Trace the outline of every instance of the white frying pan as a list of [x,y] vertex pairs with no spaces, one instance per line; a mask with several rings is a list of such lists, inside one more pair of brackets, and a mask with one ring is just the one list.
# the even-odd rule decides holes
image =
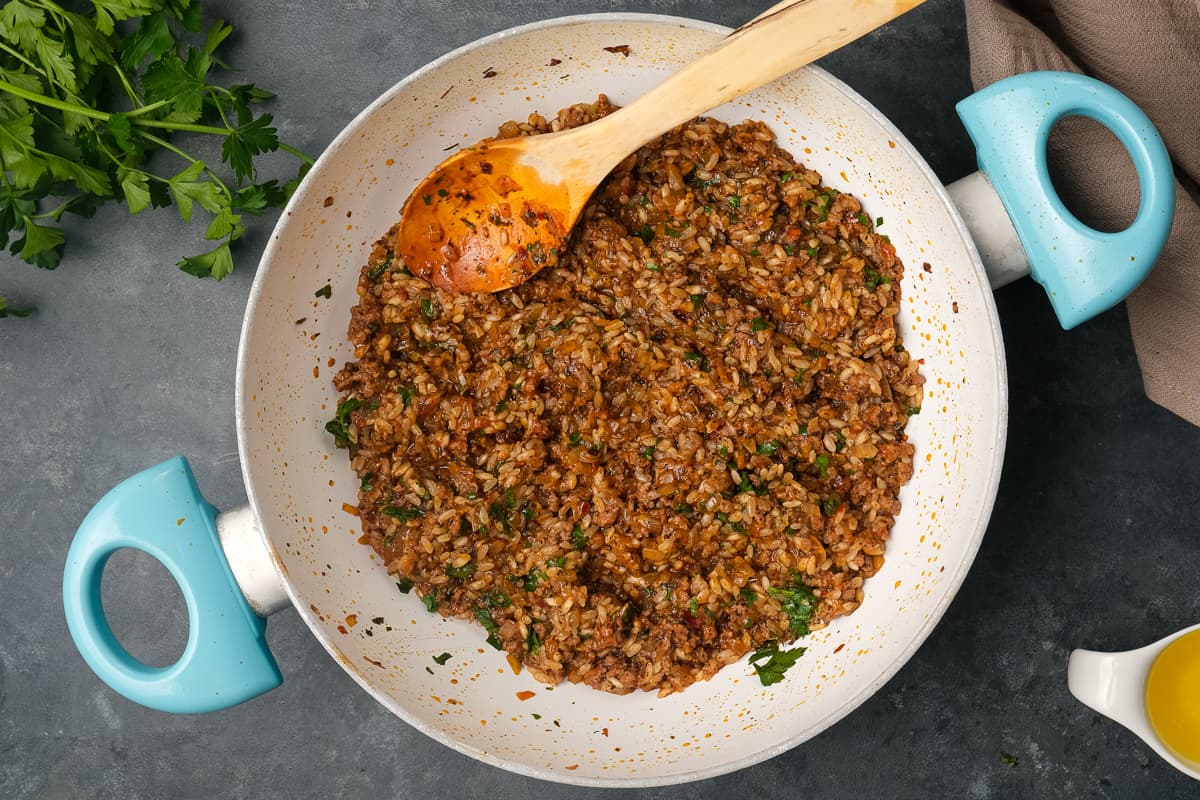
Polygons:
[[[902,506],[880,574],[868,582],[862,608],[804,640],[809,651],[779,684],[764,688],[743,661],[675,696],[607,695],[576,684],[549,688],[513,670],[476,624],[428,614],[416,596],[402,594],[369,548],[356,542],[361,530],[342,505],[355,503],[358,481],[322,426],[334,413],[333,367],[352,358],[345,334],[358,271],[375,239],[392,224],[411,188],[452,148],[493,134],[499,123],[608,94],[620,105],[630,101],[728,33],[712,24],[661,16],[606,14],[559,19],[505,31],[449,54],[400,82],[355,119],[321,157],[281,218],[263,257],[246,311],[236,374],[237,426],[249,506],[219,514],[202,499],[184,459],[174,459],[131,478],[106,495],[84,521],[68,555],[63,594],[72,636],[91,668],[116,691],[149,706],[173,712],[215,711],[277,686],[281,678],[262,638],[266,616],[291,604],[334,658],[380,703],[433,738],[488,763],[540,778],[581,784],[637,786],[684,782],[718,775],[767,759],[823,731],[879,689],[910,657],[940,619],[971,565],[993,505],[1005,442],[1007,404],[1004,356],[991,288],[1034,269],[1067,328],[1115,304],[1141,280],[1162,247],[1173,211],[1172,174],[1161,141],[1144,116],[1117,92],[1077,76],[1041,73],[999,84],[959,104],[984,170],[946,190],[900,132],[861,97],[820,69],[808,68],[711,113],[731,123],[754,117],[769,123],[796,158],[821,172],[827,183],[860,197],[906,263],[901,320],[905,346],[924,362],[928,396],[907,429],[916,448],[916,473],[901,495]],[[1142,203],[1135,225],[1118,235],[1083,228],[1061,205],[1045,173],[1045,140],[1053,121],[1072,112],[1097,118],[1121,137],[1139,171]],[[120,547],[137,547],[159,558],[178,579],[190,613],[189,641],[179,663],[162,669],[144,667],[120,648],[104,618],[98,592],[107,556]],[[444,651],[452,656],[443,666],[431,659]],[[628,45],[628,57],[603,48]]]

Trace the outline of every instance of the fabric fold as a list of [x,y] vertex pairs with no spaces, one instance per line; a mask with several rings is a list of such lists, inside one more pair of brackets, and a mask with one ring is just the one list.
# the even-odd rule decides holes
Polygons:
[[[1061,70],[1088,74],[1120,90],[1143,109],[1162,135],[1177,171],[1176,214],[1168,242],[1151,274],[1126,302],[1132,337],[1149,399],[1200,426],[1200,195],[1195,191],[1200,173],[1200,0],[965,0],[972,83],[977,90],[1011,75],[1032,70]],[[1136,213],[1139,197],[1137,177],[1127,154],[1114,136],[1090,120],[1070,119],[1055,126],[1047,155],[1055,185],[1066,204],[1084,221],[1103,231],[1126,228]]]

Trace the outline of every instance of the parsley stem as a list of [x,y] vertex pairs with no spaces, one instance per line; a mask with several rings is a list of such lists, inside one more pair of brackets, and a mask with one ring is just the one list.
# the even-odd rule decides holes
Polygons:
[[[112,117],[109,113],[54,98],[22,88],[0,78],[0,90],[29,101],[52,108],[106,122]],[[161,107],[167,101],[159,101],[152,104],[143,106],[126,113],[132,123],[144,128],[155,128],[163,130],[200,133],[227,137],[234,131],[230,128],[223,128],[206,125],[147,119],[142,119],[137,116]],[[315,162],[313,158],[293,147],[281,142],[278,147],[310,165]],[[144,134],[163,147],[169,147],[164,140]],[[0,42],[0,50],[7,51],[20,59],[19,55]],[[196,161],[179,150],[173,150],[178,154],[192,161]]]
[[[33,102],[63,111],[74,113],[94,119],[106,122],[112,117],[109,113],[49,97],[45,95],[27,90],[0,79],[0,90]],[[171,131],[202,133],[226,137],[233,133],[232,129],[198,124],[135,118],[130,121],[141,127],[154,128]],[[311,164],[312,159],[287,146],[287,151],[302,157]],[[135,113],[143,113],[151,107],[147,106]],[[5,47],[0,43],[0,49]]]
[[0,50],[9,54],[28,67],[44,77],[46,77],[45,73],[41,68],[25,57],[18,51],[1,42],[0,43]]
[[59,159],[60,161],[65,160],[61,157],[26,144],[15,137],[11,132],[0,126],[0,134],[11,141],[14,145],[22,150],[26,153],[30,153],[48,160]]
[[234,133],[232,129],[199,124],[143,119],[138,118],[131,121],[138,126],[174,131],[192,132],[216,135],[224,137]]
[[[175,154],[193,164],[202,162],[194,158],[184,151],[173,145],[170,142],[152,134],[143,132],[143,135],[146,139]],[[227,186],[213,170],[204,163],[204,168],[214,182],[221,190],[227,198],[232,199],[232,194]]]
[[285,143],[281,142],[279,144],[279,149],[284,151],[294,156],[311,166],[314,162],[314,159],[303,152]]
[[133,88],[124,71],[119,65],[113,64],[112,67],[118,76],[125,91],[131,102],[136,106],[142,106],[142,101]]
[[52,218],[57,221],[68,208],[71,205],[80,199],[83,195],[77,195],[68,199],[52,210],[38,213],[26,218],[35,220]]
[[144,105],[140,105],[136,108],[124,113],[129,119],[158,109],[168,104],[169,100],[158,100],[156,102]]
[[[38,93],[30,91],[0,79],[0,90],[29,101],[60,110],[103,121],[108,121],[110,114],[76,104],[67,102]],[[7,49],[1,43],[0,49]]]
[[[78,95],[69,89],[40,66],[27,59],[19,52],[0,42],[0,51],[6,52],[20,61],[47,81],[50,86],[59,88],[68,96],[77,101],[82,102]],[[11,92],[34,102],[39,102],[36,98],[43,96],[34,94],[34,96],[21,95],[15,91]],[[75,111],[74,107],[67,109],[61,109]],[[55,98],[47,98],[52,100]]]

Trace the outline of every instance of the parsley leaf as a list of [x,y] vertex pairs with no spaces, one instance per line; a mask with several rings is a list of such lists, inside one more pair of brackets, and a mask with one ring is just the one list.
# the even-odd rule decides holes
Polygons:
[[782,587],[773,587],[768,590],[769,596],[779,601],[781,608],[788,617],[791,630],[797,636],[803,636],[809,634],[808,623],[816,609],[818,602],[812,591],[800,581],[799,576],[794,576],[792,582]]
[[205,87],[204,79],[197,77],[182,58],[172,53],[151,64],[143,76],[142,83],[147,103],[164,103],[170,110],[167,116],[173,122],[188,124],[198,121],[202,113]]
[[[767,686],[780,682],[783,678],[786,671],[792,667],[805,652],[805,648],[799,647],[788,650],[780,650],[775,640],[769,640],[752,653],[749,660],[762,685]],[[757,663],[765,660],[764,664]]]
[[823,512],[828,516],[833,516],[844,503],[844,499],[838,494],[834,493],[820,501],[820,505]]
[[66,236],[60,228],[35,224],[28,216],[24,218],[24,236],[13,242],[9,250],[14,254],[19,254],[23,260],[44,268],[52,269],[58,266]]
[[131,215],[135,215],[144,210],[150,203],[150,191],[148,183],[148,175],[140,170],[133,170],[122,167],[118,172],[119,182]]
[[829,456],[823,453],[817,456],[814,462],[818,469],[818,474],[821,479],[826,479],[828,476],[828,468],[830,461]]
[[[381,513],[394,518],[402,522],[409,522],[417,519],[423,516],[424,512],[420,508],[406,507],[400,507],[393,505],[386,505],[381,508]],[[469,575],[463,576],[450,573],[451,568],[447,568],[447,574],[456,577],[469,577]],[[474,569],[472,564],[469,572],[473,573]]]
[[586,549],[589,541],[589,538],[585,531],[577,523],[573,528],[571,535],[572,544],[576,549],[581,550]]
[[[94,0],[81,4],[61,4],[45,0],[10,0],[0,7],[0,39],[5,51],[0,59],[0,161],[5,168],[0,187],[0,244],[28,262],[46,268],[56,267],[63,255],[67,235],[44,220],[58,221],[68,211],[87,218],[108,201],[124,204],[132,215],[174,203],[183,221],[192,221],[196,205],[211,215],[204,236],[220,243],[208,252],[178,260],[179,268],[192,275],[220,280],[234,268],[231,244],[246,232],[240,216],[282,206],[314,160],[280,141],[270,114],[258,114],[251,108],[273,96],[251,82],[225,87],[216,73],[230,68],[215,54],[233,31],[233,26],[219,19],[203,34],[201,0]],[[219,138],[222,161],[229,166],[233,180],[219,176],[213,166],[187,152],[192,140],[168,141],[175,132]],[[295,178],[256,181],[255,158],[282,149],[301,162]]]
[[229,243],[225,242],[209,252],[191,257],[186,257],[178,262],[178,266],[185,272],[197,277],[211,277],[217,280],[221,280],[232,272],[233,266],[232,256]]
[[287,194],[284,189],[279,186],[277,180],[271,179],[262,183],[249,185],[235,193],[231,203],[233,207],[245,213],[258,215],[268,208],[276,208],[281,207],[287,202]]
[[542,570],[536,568],[529,573],[523,576],[515,576],[515,580],[517,580],[527,592],[533,592],[541,582],[545,580],[547,576]]
[[363,404],[356,398],[348,398],[338,404],[334,418],[325,424],[325,430],[334,436],[336,447],[348,447],[351,443],[348,427],[350,423],[349,415]]
[[118,46],[120,65],[127,71],[135,70],[148,61],[155,61],[174,48],[175,37],[169,26],[166,12],[161,11],[142,18],[137,29]]
[[253,179],[255,175],[253,157],[279,149],[279,141],[276,129],[270,126],[272,119],[271,114],[264,114],[259,117],[243,124],[239,124],[226,138],[222,147],[222,160],[229,164],[239,180]]
[[476,564],[469,562],[460,567],[446,566],[445,573],[450,577],[457,578],[466,580],[472,577],[476,570]]
[[29,308],[12,308],[8,307],[6,298],[0,295],[0,319],[8,317],[16,317],[20,318],[27,317],[35,313],[35,309]]

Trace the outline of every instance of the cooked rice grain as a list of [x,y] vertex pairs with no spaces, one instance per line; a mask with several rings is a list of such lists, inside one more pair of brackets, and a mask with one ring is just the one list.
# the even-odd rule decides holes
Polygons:
[[[734,126],[703,117],[674,130],[632,155],[609,176],[587,207],[558,266],[513,289],[488,296],[447,293],[411,276],[394,257],[396,227],[378,240],[360,277],[349,333],[356,355],[334,378],[345,399],[358,399],[347,426],[352,466],[363,482],[358,504],[366,542],[439,614],[479,619],[498,644],[547,684],[567,679],[619,694],[639,689],[670,693],[711,675],[767,641],[792,642],[798,633],[773,589],[803,582],[818,598],[807,628],[817,629],[862,604],[864,579],[877,573],[914,455],[904,425],[921,404],[923,380],[896,327],[903,265],[853,197],[836,191],[778,147],[768,126],[750,121]],[[614,109],[602,95],[596,102],[501,127],[501,136],[529,135],[583,124]]]

